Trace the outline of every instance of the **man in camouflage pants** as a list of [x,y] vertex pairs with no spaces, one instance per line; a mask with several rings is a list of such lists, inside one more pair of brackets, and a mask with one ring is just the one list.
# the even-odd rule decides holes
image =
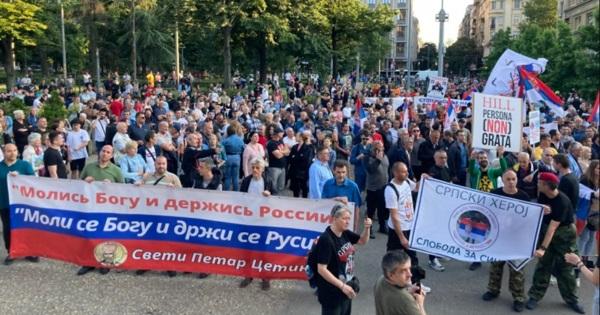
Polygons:
[[[514,299],[513,306],[513,310],[516,312],[521,312],[525,309],[525,304],[524,272],[515,270],[509,265],[509,289]],[[517,175],[515,171],[511,169],[507,169],[502,175],[503,187],[492,190],[491,193],[524,201],[529,201],[530,199],[527,193],[517,188]],[[505,261],[500,261],[491,263],[489,274],[488,291],[481,297],[486,301],[491,301],[499,296],[502,282],[503,269],[505,264]]]
[[541,241],[539,246],[534,255],[539,258],[535,271],[532,285],[528,293],[529,297],[526,307],[532,310],[536,308],[539,300],[543,298],[548,287],[551,273],[556,275],[559,291],[563,299],[572,310],[580,314],[585,314],[584,308],[578,303],[576,283],[573,267],[564,260],[564,254],[569,253],[577,253],[576,238],[576,231],[573,222],[574,213],[572,205],[568,197],[557,189],[559,181],[557,176],[548,172],[542,172],[538,178],[538,187],[539,195],[538,202],[549,206],[551,210],[550,214],[544,216],[540,235]]

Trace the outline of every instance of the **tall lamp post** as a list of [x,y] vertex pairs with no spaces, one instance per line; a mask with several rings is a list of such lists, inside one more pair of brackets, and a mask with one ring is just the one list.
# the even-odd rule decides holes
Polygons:
[[132,0],[131,4],[132,16],[132,60],[133,74],[132,72],[133,78],[133,83],[134,85],[137,81],[137,54],[136,33],[136,27],[135,6],[135,0]]
[[442,1],[442,8],[436,16],[436,20],[440,23],[439,37],[438,52],[438,76],[443,77],[444,59],[445,48],[444,45],[444,24],[448,19],[448,14],[444,11],[443,6],[444,2]]
[[411,86],[412,58],[412,0],[408,0],[407,4],[408,24],[407,31],[408,29],[407,44],[407,66],[406,87],[407,92]]
[[60,7],[61,21],[61,28],[62,50],[62,56],[63,70],[63,74],[65,85],[67,81],[67,69],[66,48],[65,32],[64,17],[64,7],[62,1],[63,0],[59,0]]

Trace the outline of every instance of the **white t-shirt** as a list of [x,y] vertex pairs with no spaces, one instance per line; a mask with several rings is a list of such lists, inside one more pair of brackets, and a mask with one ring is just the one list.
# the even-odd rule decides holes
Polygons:
[[[394,191],[392,187],[386,186],[384,192],[386,209],[396,209],[397,212],[400,219],[401,227],[402,231],[406,231],[410,230],[414,217],[414,210],[410,184],[406,181],[399,185],[392,180],[390,183],[395,187],[398,192],[398,196]],[[390,214],[387,224],[389,228],[394,229],[394,226],[392,221],[392,217]]]
[[86,130],[81,129],[77,131],[72,130],[68,132],[66,144],[68,148],[71,159],[76,160],[86,158],[88,157],[88,155],[86,147],[76,149],[80,146],[85,142],[89,142],[90,138]]
[[262,193],[264,190],[264,179],[256,180],[253,177],[250,181],[250,183],[248,189],[248,193],[254,195],[262,195]]
[[106,130],[107,126],[109,123],[108,119],[103,119],[105,120],[96,120],[95,122],[94,137],[94,141],[97,142],[104,142],[106,137]]

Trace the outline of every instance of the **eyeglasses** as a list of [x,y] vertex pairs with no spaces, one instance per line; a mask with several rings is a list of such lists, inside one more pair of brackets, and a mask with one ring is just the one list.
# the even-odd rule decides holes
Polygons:
[[368,140],[370,139],[368,138],[364,137],[366,138],[362,138],[363,141]]
[[420,133],[420,130],[418,129],[416,129],[411,131],[414,133]]

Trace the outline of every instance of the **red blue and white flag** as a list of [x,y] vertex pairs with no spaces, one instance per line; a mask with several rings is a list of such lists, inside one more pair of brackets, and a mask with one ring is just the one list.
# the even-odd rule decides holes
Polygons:
[[521,90],[527,100],[531,103],[543,104],[548,106],[550,110],[560,117],[564,117],[566,114],[562,107],[564,103],[562,99],[555,94],[550,87],[540,80],[534,72],[529,71],[527,67],[518,67]]
[[446,130],[450,129],[450,126],[453,121],[456,120],[456,109],[450,97],[448,97],[448,101],[446,105],[446,111],[447,113],[444,124],[444,130]]
[[596,97],[593,108],[592,109],[588,118],[588,122],[591,123],[596,123],[596,124],[600,123],[600,90],[599,90]]

